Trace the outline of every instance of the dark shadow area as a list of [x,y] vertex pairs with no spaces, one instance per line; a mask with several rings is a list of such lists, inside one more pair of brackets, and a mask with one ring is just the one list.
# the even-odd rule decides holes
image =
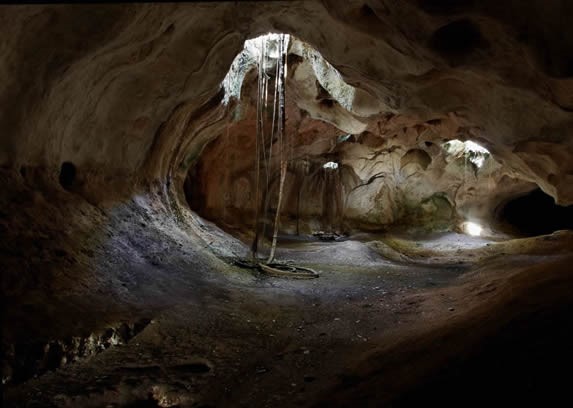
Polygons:
[[202,194],[201,187],[199,182],[200,178],[200,174],[202,170],[200,165],[194,165],[189,171],[184,183],[183,189],[185,197],[190,209],[198,213],[204,209],[204,199]]
[[478,26],[470,20],[466,19],[461,19],[446,25],[440,28],[435,32],[430,41],[430,47],[443,56],[447,58],[463,57],[471,53],[478,48],[483,48],[487,46],[487,42],[483,37]]
[[539,189],[537,189],[527,194],[519,197],[508,202],[497,211],[498,219],[510,229],[514,232],[521,235],[531,236],[549,234],[558,230],[569,229],[573,229],[573,206],[560,206],[555,203],[553,198]]
[[422,9],[428,13],[433,14],[451,14],[460,13],[472,10],[475,5],[475,0],[418,0],[419,5]]
[[64,189],[69,190],[73,187],[74,182],[76,178],[76,168],[74,164],[70,162],[62,162],[59,178],[59,182]]
[[404,395],[393,402],[392,407],[440,406],[445,407],[524,406],[559,406],[565,401],[570,400],[569,381],[566,373],[573,362],[573,351],[570,346],[573,339],[573,321],[570,317],[573,310],[573,305],[569,304],[556,308],[541,310],[511,321],[493,336],[477,347],[468,355],[461,356],[450,362],[424,384],[408,391]]

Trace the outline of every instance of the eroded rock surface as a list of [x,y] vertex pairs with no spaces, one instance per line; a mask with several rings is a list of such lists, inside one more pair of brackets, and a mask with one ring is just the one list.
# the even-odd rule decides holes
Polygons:
[[[428,121],[409,115],[373,112],[365,117],[358,113],[365,98],[357,89],[343,82],[338,73],[307,44],[293,37],[289,50],[289,74],[286,85],[286,129],[282,148],[277,136],[271,137],[273,109],[267,99],[273,100],[274,87],[270,87],[264,100],[259,100],[255,58],[243,69],[245,77],[239,81],[242,89],[227,107],[225,123],[220,134],[203,151],[196,163],[192,164],[185,182],[186,195],[192,209],[212,220],[231,228],[251,229],[255,219],[257,194],[257,165],[265,175],[261,183],[265,222],[270,233],[278,199],[281,153],[288,162],[281,213],[281,229],[286,234],[309,234],[319,231],[345,233],[362,230],[379,230],[400,227],[434,230],[456,229],[466,218],[492,225],[497,207],[509,199],[536,188],[527,176],[501,165],[488,151],[476,145],[477,151],[464,150],[464,144],[455,137],[469,138],[473,133],[456,114]],[[264,130],[266,135],[257,142],[257,109],[267,103]],[[262,162],[257,160],[258,149],[265,149]],[[273,82],[274,74],[272,66],[267,74]]]
[[[302,48],[289,59],[287,122],[292,158],[286,183],[282,232],[350,232],[418,226],[434,231],[452,229],[462,217],[495,222],[501,206],[538,187],[562,205],[573,204],[573,39],[571,2],[555,0],[519,2],[422,0],[339,1],[307,2],[86,5],[17,5],[0,7],[0,186],[0,264],[4,313],[1,317],[5,406],[324,406],[384,403],[405,406],[439,402],[446,406],[464,406],[470,396],[483,405],[501,393],[505,402],[551,404],[570,393],[561,372],[571,366],[571,236],[567,232],[503,242],[508,236],[472,241],[446,234],[409,236],[354,234],[339,242],[280,242],[279,255],[318,269],[322,276],[309,283],[272,278],[233,267],[229,260],[249,255],[249,248],[216,225],[228,227],[241,238],[252,219],[252,158],[256,80],[252,72],[246,76],[241,101],[224,102],[223,79],[246,40],[271,31],[292,34],[317,50],[355,92],[336,95],[332,86],[337,79],[324,65],[305,62]],[[492,154],[480,168],[444,151],[443,142],[455,139],[476,141]],[[142,320],[155,322],[141,331],[132,330],[121,342],[107,332]],[[340,164],[335,170],[322,167],[328,160]],[[215,224],[189,210],[188,202]]]
[[[62,6],[26,6],[5,8],[3,13],[4,41],[2,51],[3,88],[2,146],[0,162],[4,167],[39,166],[49,169],[46,179],[52,182],[63,161],[74,163],[83,189],[101,199],[98,189],[125,191],[127,186],[167,177],[178,165],[183,139],[193,138],[188,116],[217,92],[222,79],[246,38],[269,31],[290,32],[313,46],[341,72],[346,81],[378,99],[375,111],[412,116],[420,123],[453,114],[460,118],[475,140],[484,144],[507,168],[519,172],[564,204],[573,202],[571,191],[571,136],[573,117],[571,60],[573,37],[563,17],[572,12],[565,2],[530,2],[515,13],[513,3],[485,2],[464,2],[462,6],[440,1],[376,2],[334,2],[251,5],[244,4],[87,6],[76,8]],[[175,120],[183,133],[160,131]]]

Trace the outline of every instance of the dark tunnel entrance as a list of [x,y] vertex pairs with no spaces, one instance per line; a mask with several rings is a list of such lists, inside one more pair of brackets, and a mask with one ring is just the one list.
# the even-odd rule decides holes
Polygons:
[[499,209],[498,214],[499,219],[507,228],[520,235],[531,236],[549,234],[558,230],[573,229],[573,206],[561,206],[557,205],[552,197],[546,194],[540,189],[536,190],[516,198],[506,203]]

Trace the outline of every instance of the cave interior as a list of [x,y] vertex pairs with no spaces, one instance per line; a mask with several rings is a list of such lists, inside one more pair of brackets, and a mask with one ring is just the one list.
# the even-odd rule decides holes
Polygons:
[[0,6],[3,35],[0,63],[3,75],[0,150],[0,268],[2,272],[2,392],[6,407],[412,407],[424,404],[448,406],[558,406],[570,398],[567,372],[573,363],[573,109],[573,4],[557,0],[518,2],[430,0],[327,1],[13,5]]

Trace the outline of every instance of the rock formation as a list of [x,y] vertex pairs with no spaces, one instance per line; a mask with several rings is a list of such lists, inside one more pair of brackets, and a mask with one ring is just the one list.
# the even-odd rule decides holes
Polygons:
[[[17,406],[133,406],[138,403],[154,406],[292,406],[387,402],[407,407],[456,383],[441,367],[453,362],[461,373],[483,373],[481,349],[501,358],[509,354],[512,368],[498,373],[523,381],[520,359],[529,349],[511,339],[531,336],[533,367],[544,374],[572,356],[558,340],[552,348],[551,332],[566,340],[571,283],[571,232],[573,196],[573,3],[561,0],[505,1],[441,0],[222,2],[160,4],[20,5],[0,6],[0,181],[0,265],[4,303],[2,362],[6,405]],[[286,238],[277,255],[324,269],[319,280],[302,284],[257,275],[230,264],[247,255],[255,217],[255,156],[259,73],[248,56],[234,64],[246,42],[268,33],[289,34],[285,107],[288,163],[279,229]],[[280,179],[277,144],[269,161],[264,220],[266,238],[272,233]],[[539,391],[530,386],[520,401],[549,394],[551,380],[534,375]],[[464,221],[483,226],[483,240],[462,235]],[[313,233],[352,237],[345,242],[311,243]],[[540,343],[555,351],[555,366],[547,368]],[[230,69],[234,80],[232,93],[226,76]],[[436,351],[433,341],[452,346]]]

